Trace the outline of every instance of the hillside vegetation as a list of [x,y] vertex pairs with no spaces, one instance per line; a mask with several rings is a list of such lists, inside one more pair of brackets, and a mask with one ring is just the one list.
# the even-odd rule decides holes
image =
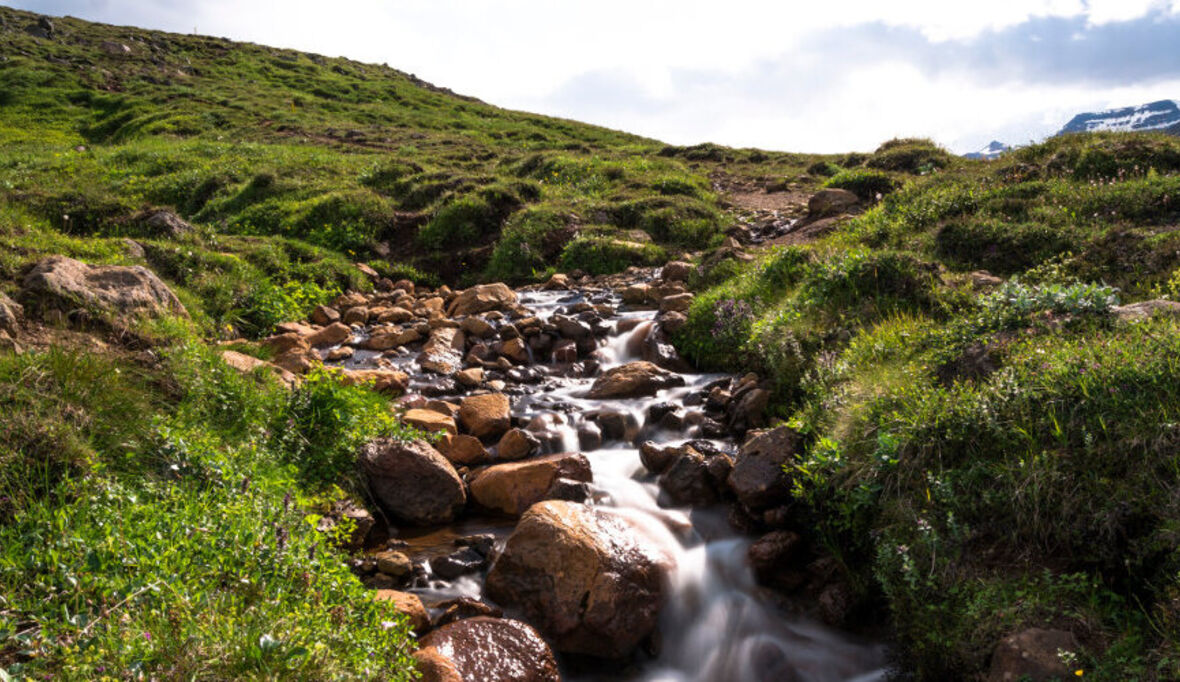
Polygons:
[[[1173,679],[1180,678],[1178,596],[1180,592],[1177,419],[1180,414],[1180,316],[1171,300],[1180,296],[1180,140],[1162,135],[1104,134],[1055,138],[988,163],[955,160],[922,177],[890,171],[873,182],[884,199],[817,242],[772,249],[750,264],[725,263],[699,274],[700,289],[678,342],[699,363],[721,369],[758,371],[776,380],[778,414],[805,435],[807,446],[790,468],[799,523],[835,552],[861,587],[862,604],[888,607],[906,663],[922,680],[960,679],[986,670],[993,646],[1001,637],[1028,627],[1058,627],[1077,634],[1085,651],[1065,653],[1087,679]],[[881,167],[905,144],[885,145],[856,174]],[[1117,307],[1152,298],[1158,313]]]

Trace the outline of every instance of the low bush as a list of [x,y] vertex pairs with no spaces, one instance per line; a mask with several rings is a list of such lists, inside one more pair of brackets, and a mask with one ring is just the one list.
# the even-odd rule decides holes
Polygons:
[[880,171],[855,169],[847,169],[841,171],[830,178],[824,183],[825,187],[845,189],[855,193],[862,201],[875,201],[897,189],[898,185],[888,174]]
[[562,252],[560,262],[560,270],[565,271],[582,270],[590,274],[608,274],[620,272],[631,266],[653,266],[662,264],[669,259],[668,253],[661,247],[648,243],[643,244],[624,241],[606,236],[582,236],[569,243]]

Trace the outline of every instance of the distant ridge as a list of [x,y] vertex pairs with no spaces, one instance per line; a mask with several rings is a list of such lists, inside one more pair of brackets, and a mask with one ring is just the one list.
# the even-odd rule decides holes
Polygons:
[[993,140],[988,145],[977,151],[964,154],[964,158],[979,160],[993,160],[999,157],[1006,152],[1011,150],[1011,146],[999,141]]
[[1161,131],[1180,135],[1180,102],[1173,100],[1160,100],[1146,104],[1097,112],[1079,114],[1069,121],[1057,134],[1081,132],[1114,131]]

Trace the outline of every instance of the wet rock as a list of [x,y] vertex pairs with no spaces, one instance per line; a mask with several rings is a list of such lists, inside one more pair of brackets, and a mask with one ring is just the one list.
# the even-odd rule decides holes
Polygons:
[[590,325],[585,322],[563,315],[553,315],[553,321],[561,335],[567,338],[576,340],[589,338],[593,336],[593,331]]
[[644,441],[639,448],[640,460],[644,467],[653,474],[663,474],[676,458],[678,454],[677,447],[661,447],[651,441]]
[[783,466],[793,459],[799,442],[798,433],[789,427],[781,426],[757,434],[747,440],[740,449],[728,481],[730,487],[743,505],[752,510],[764,509],[785,502],[789,497],[789,480]]
[[497,349],[500,355],[519,365],[527,364],[530,360],[530,356],[528,348],[524,340],[518,337],[503,342],[497,345]]
[[770,391],[762,388],[755,388],[745,391],[727,406],[727,424],[730,430],[739,433],[743,433],[749,429],[761,426],[765,423],[764,414],[771,397]]
[[415,318],[411,311],[401,307],[393,307],[391,308],[381,309],[372,311],[373,320],[380,324],[401,324],[406,323]]
[[418,679],[422,682],[464,682],[464,678],[453,661],[440,653],[436,648],[416,650],[412,655],[416,669],[419,675]]
[[780,530],[766,534],[750,545],[746,555],[759,582],[789,591],[796,589],[806,580],[806,574],[800,564],[806,557],[804,541],[800,535],[791,531]]
[[[423,681],[456,679],[465,682],[560,682],[561,678],[552,650],[533,628],[519,621],[495,618],[473,617],[450,623],[431,632],[420,640],[422,649],[414,655],[423,673]],[[431,672],[423,670],[423,659],[431,660]],[[431,677],[440,674],[456,677]],[[432,671],[441,668],[441,674]]]
[[391,603],[397,611],[406,615],[409,621],[410,628],[416,632],[425,632],[431,625],[429,616],[420,598],[416,594],[386,589],[378,589],[373,597],[378,601]]
[[1019,681],[1041,682],[1074,678],[1074,672],[1061,661],[1060,651],[1076,653],[1080,651],[1080,645],[1073,633],[1066,631],[1031,628],[1007,637],[998,644],[993,652],[987,682],[1015,682]]
[[561,501],[544,501],[533,506],[523,516],[490,570],[486,584],[489,596],[501,604],[518,608],[552,640],[559,651],[619,659],[630,654],[655,628],[662,596],[662,585],[669,561],[624,517],[602,509]]
[[691,263],[680,261],[673,261],[666,264],[661,271],[661,277],[666,281],[679,281],[683,282],[688,280],[694,269]]
[[570,288],[570,278],[566,275],[562,273],[556,273],[544,284],[543,288],[548,291],[557,290],[564,290]]
[[833,627],[841,627],[846,625],[849,614],[855,605],[855,596],[851,587],[845,582],[841,580],[827,585],[822,591],[818,599],[819,607],[819,614],[822,621]]
[[337,361],[347,359],[353,357],[356,349],[346,346],[336,348],[330,349],[325,355],[325,360],[330,361]]
[[641,305],[647,302],[649,286],[646,284],[635,284],[627,287],[621,292],[621,296],[624,303],[635,305]]
[[462,355],[465,345],[465,336],[461,330],[448,327],[436,328],[430,332],[430,337],[418,358],[419,365],[425,370],[444,375],[451,375],[462,368]]
[[425,441],[401,441],[390,439],[377,439],[362,446],[359,455],[360,467],[374,496],[383,507],[396,518],[411,524],[426,525],[450,522],[461,512],[466,502],[466,494],[463,483],[451,464]]
[[596,399],[625,398],[651,396],[664,389],[684,385],[685,381],[682,377],[662,369],[650,362],[640,361],[625,364],[611,369],[596,379],[589,392],[588,397]]
[[446,459],[456,465],[465,466],[476,466],[490,461],[491,457],[479,439],[469,435],[448,435],[439,441],[436,446]]
[[459,597],[436,604],[434,608],[443,611],[434,622],[434,627],[440,627],[463,619],[479,617],[499,618],[503,617],[503,611],[495,606],[467,597]]
[[370,315],[369,309],[365,307],[355,307],[347,310],[342,313],[340,322],[346,325],[363,325],[368,322]]
[[552,361],[559,364],[573,364],[578,360],[579,354],[577,343],[571,339],[566,339],[557,342],[552,352]]
[[451,417],[431,409],[411,409],[403,414],[402,421],[406,424],[428,432],[442,432],[457,436],[458,430],[455,422]]
[[577,434],[580,448],[584,450],[595,450],[600,448],[603,443],[603,438],[601,430],[597,425],[591,422],[586,422],[578,425]]
[[460,324],[460,328],[468,335],[473,338],[488,338],[494,335],[495,331],[494,327],[482,317],[472,316],[464,319]]
[[436,576],[445,580],[454,580],[463,575],[478,572],[488,563],[486,557],[472,548],[468,547],[446,556],[433,558],[430,562],[431,570]]
[[490,534],[477,534],[456,538],[454,542],[457,546],[470,547],[484,556],[489,556],[494,548],[495,540],[495,536]]
[[589,462],[584,455],[577,453],[564,453],[544,456],[524,461],[492,465],[475,474],[469,483],[472,499],[484,508],[515,517],[522,514],[537,502],[555,497],[555,484],[562,480],[578,482],[589,482],[593,480]]
[[374,555],[376,570],[382,573],[395,578],[402,578],[410,575],[413,569],[413,565],[410,559],[402,552],[390,550],[387,550]]
[[471,315],[494,310],[503,310],[516,303],[517,298],[514,292],[506,285],[502,283],[494,283],[475,286],[462,292],[452,301],[448,310],[449,316]]
[[717,502],[718,496],[704,456],[690,448],[683,448],[659,478],[657,483],[671,505],[707,505]]
[[317,348],[337,345],[346,341],[351,337],[352,332],[349,326],[340,322],[335,322],[305,337],[306,342],[313,347]]
[[817,219],[845,213],[854,208],[859,202],[857,195],[847,190],[834,188],[827,188],[818,192],[808,200],[808,218]]
[[606,441],[619,441],[630,442],[639,434],[639,423],[632,414],[613,410],[604,410],[592,416],[601,430],[602,437]]
[[96,315],[125,324],[135,317],[171,314],[187,316],[187,311],[173,292],[150,270],[141,266],[92,266],[64,256],[52,256],[35,264],[24,277],[19,298],[30,308],[42,315],[52,311],[68,314]]
[[469,434],[481,439],[500,438],[510,427],[510,402],[508,396],[498,393],[492,393],[467,397],[462,400],[458,416],[459,422]]
[[660,328],[669,334],[674,334],[681,330],[687,322],[687,317],[685,313],[676,311],[671,311],[661,314],[657,319]]
[[535,436],[528,432],[520,429],[509,429],[500,440],[497,446],[497,456],[503,460],[519,460],[536,453],[541,448],[541,443]]
[[484,370],[479,367],[473,367],[456,373],[455,378],[459,384],[469,388],[478,386],[483,382],[484,376]]

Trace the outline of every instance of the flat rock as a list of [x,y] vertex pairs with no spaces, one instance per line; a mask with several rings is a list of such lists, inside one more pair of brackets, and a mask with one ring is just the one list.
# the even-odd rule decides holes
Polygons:
[[461,401],[458,417],[459,424],[471,435],[481,439],[501,437],[510,427],[510,402],[508,396],[500,393],[491,393],[466,397]]
[[[532,627],[520,621],[485,617],[472,617],[452,622],[429,633],[420,640],[421,650],[415,656],[428,651],[423,657],[439,657],[448,663],[434,663],[438,667],[453,670],[463,682],[560,682],[561,678],[553,652],[545,641]],[[447,677],[433,678],[424,675],[423,679],[452,679]]]
[[31,308],[41,313],[52,310],[68,313],[79,311],[122,322],[141,316],[157,316],[167,314],[187,315],[187,311],[169,287],[150,270],[141,266],[92,266],[64,256],[54,256],[36,263],[23,278],[20,298]]
[[536,503],[553,497],[557,491],[555,485],[561,479],[577,482],[591,482],[593,478],[589,462],[581,453],[560,453],[518,462],[511,462],[490,466],[476,473],[469,482],[471,498],[484,508],[511,516],[519,516]]
[[589,392],[588,397],[595,399],[628,398],[655,395],[659,390],[684,385],[685,381],[683,377],[664,370],[650,362],[640,361],[625,364],[611,369],[596,379]]
[[471,315],[494,310],[502,310],[516,303],[517,299],[516,294],[506,285],[501,283],[479,285],[463,290],[451,303],[448,310],[449,316]]
[[453,327],[442,327],[431,330],[429,339],[418,357],[418,362],[423,369],[445,375],[451,375],[458,371],[462,368],[462,355],[465,345],[465,336],[461,330]]

